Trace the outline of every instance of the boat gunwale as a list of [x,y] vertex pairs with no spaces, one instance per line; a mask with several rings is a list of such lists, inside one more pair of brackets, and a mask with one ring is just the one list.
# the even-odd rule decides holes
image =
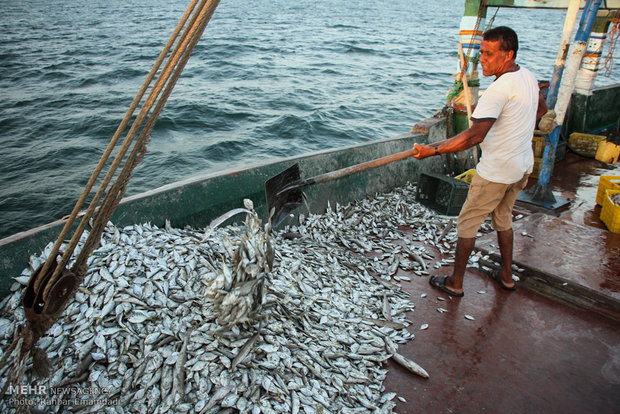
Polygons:
[[[119,206],[127,204],[131,202],[156,196],[163,193],[181,188],[185,186],[207,181],[218,177],[235,175],[267,166],[282,163],[293,162],[312,157],[331,154],[361,148],[367,146],[410,138],[418,137],[424,137],[425,135],[421,133],[409,133],[411,132],[350,145],[313,151],[282,158],[278,157],[271,158],[245,167],[233,167],[221,170],[200,174],[180,180],[133,195],[124,198],[120,201]],[[0,248],[10,244],[24,240],[44,231],[66,223],[68,215],[64,217],[33,228],[13,234],[4,238],[0,239]],[[81,211],[76,218],[83,217],[85,212]]]

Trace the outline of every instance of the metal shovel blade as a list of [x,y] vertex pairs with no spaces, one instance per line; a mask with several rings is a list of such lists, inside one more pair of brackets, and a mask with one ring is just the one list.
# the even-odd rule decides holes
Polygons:
[[303,203],[302,192],[300,187],[292,188],[289,190],[283,191],[287,186],[300,180],[300,176],[299,163],[294,164],[282,172],[266,181],[265,185],[265,189],[268,213],[271,217],[272,228],[278,226],[283,219]]

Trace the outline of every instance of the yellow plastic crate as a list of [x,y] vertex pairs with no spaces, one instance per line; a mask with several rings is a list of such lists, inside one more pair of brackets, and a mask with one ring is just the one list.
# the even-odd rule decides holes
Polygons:
[[[545,138],[539,130],[535,130],[532,140],[532,147],[535,159],[542,159],[546,145]],[[555,153],[554,162],[558,162],[564,160],[565,156],[566,148],[566,141],[560,139],[557,143]]]
[[532,173],[530,175],[531,178],[538,178],[539,173],[540,171],[540,167],[542,162],[542,158],[536,157],[534,159],[534,164]]
[[597,191],[596,202],[599,205],[603,205],[603,201],[605,196],[605,190],[620,190],[620,176],[600,176],[599,183]]
[[460,180],[471,184],[472,180],[476,170],[475,169],[471,169],[461,174],[456,176],[455,178]]
[[600,215],[601,220],[607,227],[611,232],[620,234],[620,206],[613,203],[610,197],[615,194],[620,193],[620,190],[606,190]]
[[568,143],[570,148],[581,154],[592,157],[595,157],[600,142],[604,141],[607,137],[591,134],[579,133],[573,132],[575,133],[570,134]]
[[[538,178],[540,172],[540,168],[542,163],[542,158],[535,157],[534,160],[534,164],[532,173],[530,174],[530,178]],[[553,171],[554,167],[555,164],[554,164],[551,171]]]
[[546,143],[545,142],[544,136],[534,135],[532,141],[532,146],[535,158],[542,158],[544,151]]
[[620,157],[620,145],[617,145],[611,142],[604,141],[599,143],[595,158],[600,161],[607,163],[614,164],[617,162]]

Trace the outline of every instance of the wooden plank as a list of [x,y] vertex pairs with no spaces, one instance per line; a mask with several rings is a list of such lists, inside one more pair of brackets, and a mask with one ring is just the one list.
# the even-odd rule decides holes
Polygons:
[[[543,295],[574,306],[593,311],[616,320],[620,320],[620,284],[615,281],[620,271],[620,263],[609,259],[609,253],[620,240],[620,236],[601,229],[581,225],[556,217],[536,213],[515,223],[513,262],[525,271],[518,274],[521,279],[520,285]],[[477,240],[477,247],[495,261],[501,260],[496,245],[496,234],[490,233]]]

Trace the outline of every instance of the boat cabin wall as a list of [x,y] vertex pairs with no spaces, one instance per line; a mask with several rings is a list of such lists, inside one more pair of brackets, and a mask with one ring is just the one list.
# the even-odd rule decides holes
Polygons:
[[573,132],[598,134],[607,130],[618,130],[620,127],[620,84],[615,84],[609,86],[594,88],[591,95],[586,95],[578,93],[574,93],[571,98],[571,102],[569,108],[563,127],[563,134],[566,138]]

